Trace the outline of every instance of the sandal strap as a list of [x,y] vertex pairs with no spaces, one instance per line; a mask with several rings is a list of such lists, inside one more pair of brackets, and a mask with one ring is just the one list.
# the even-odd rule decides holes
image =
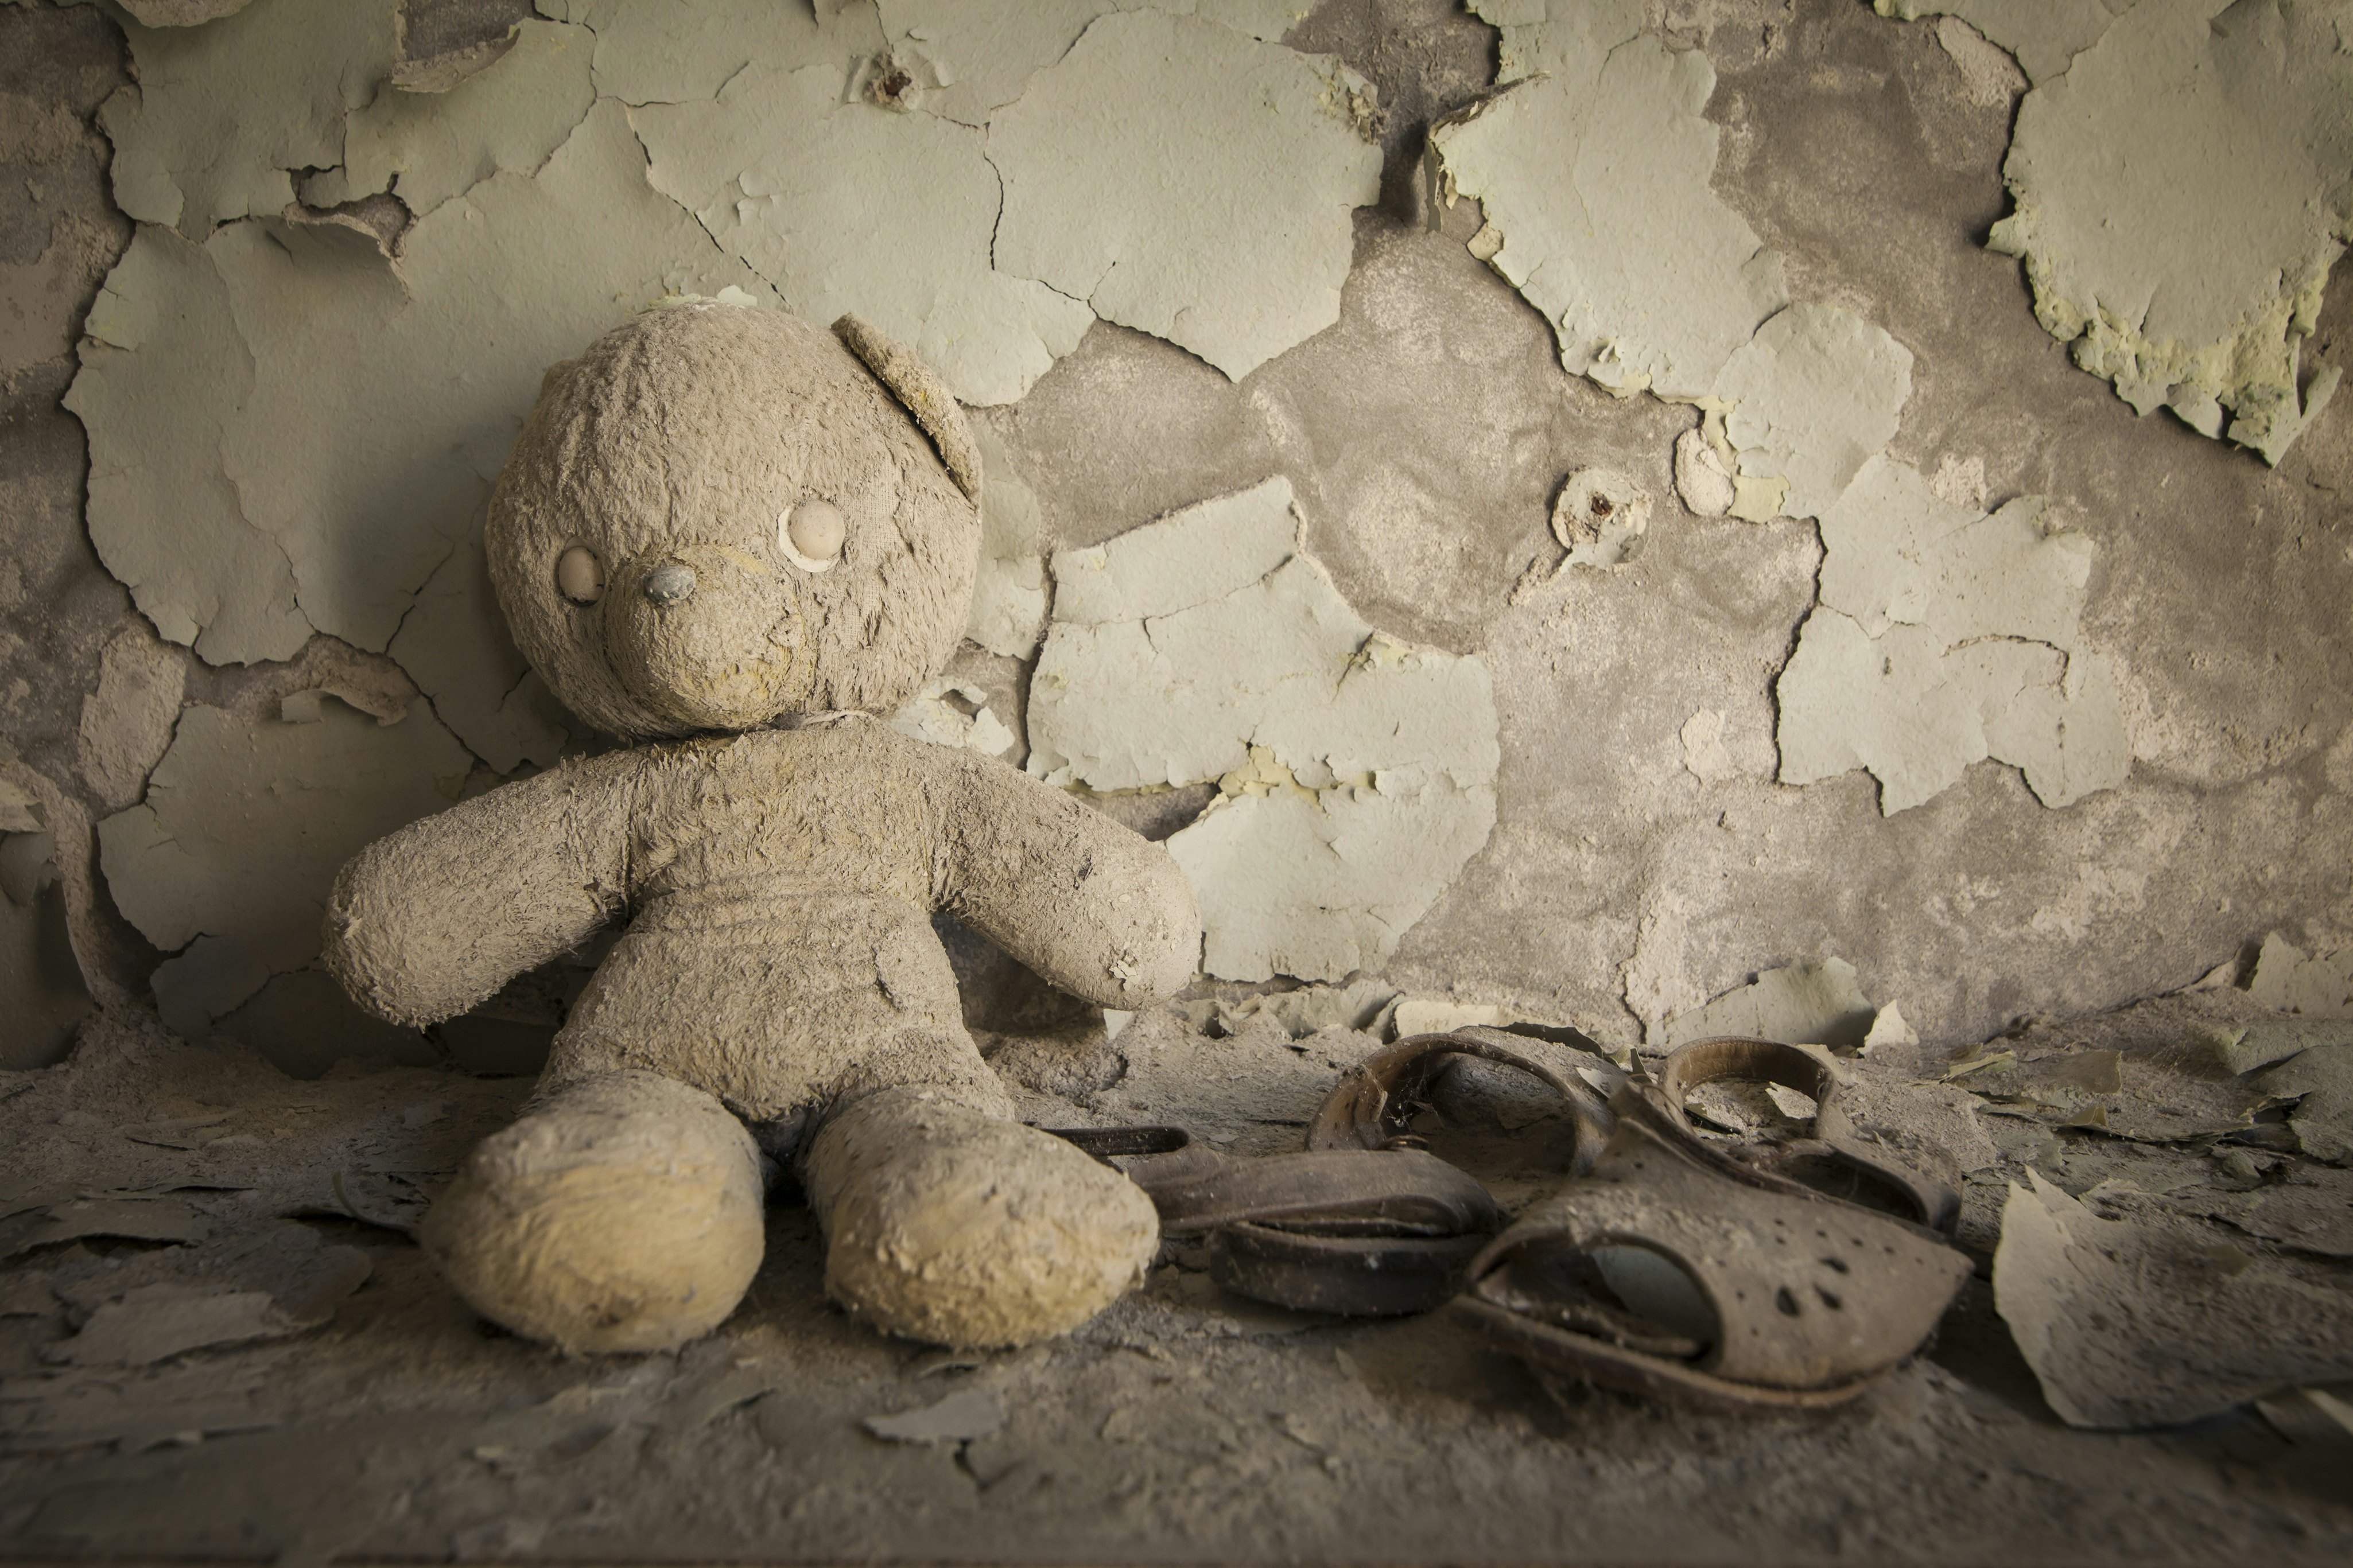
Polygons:
[[[1639,1094],[1655,1119],[1664,1117],[1668,1135],[1740,1181],[1773,1189],[1826,1194],[1778,1173],[1773,1167],[1818,1158],[1839,1165],[1904,1205],[1912,1222],[1939,1235],[1949,1235],[1957,1221],[1961,1198],[1954,1189],[1860,1138],[1840,1102],[1844,1078],[1828,1056],[1781,1042],[1742,1037],[1717,1037],[1691,1041],[1671,1052],[1657,1070],[1654,1085]],[[1766,1163],[1735,1159],[1696,1138],[1683,1106],[1688,1091],[1722,1079],[1766,1080],[1811,1096],[1817,1106],[1813,1138],[1794,1142]]]
[[1204,1169],[1197,1163],[1143,1162],[1129,1173],[1154,1199],[1165,1234],[1187,1235],[1245,1224],[1394,1237],[1486,1236],[1499,1226],[1501,1214],[1484,1187],[1466,1173],[1424,1151],[1398,1150],[1335,1150],[1242,1160],[1220,1160]]
[[[1608,1141],[1615,1117],[1608,1102],[1567,1065],[1548,1060],[1539,1048],[1547,1042],[1526,1040],[1490,1028],[1411,1036],[1370,1055],[1345,1071],[1310,1124],[1306,1142],[1310,1150],[1382,1150],[1410,1146],[1407,1125],[1440,1072],[1464,1056],[1496,1062],[1529,1073],[1556,1091],[1566,1102],[1576,1129],[1575,1171],[1588,1171]],[[1597,1060],[1615,1069],[1595,1043],[1579,1035]]]

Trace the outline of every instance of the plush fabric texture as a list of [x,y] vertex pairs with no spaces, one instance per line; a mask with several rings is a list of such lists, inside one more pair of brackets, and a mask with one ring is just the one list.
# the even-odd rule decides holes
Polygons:
[[[420,1026],[463,1012],[613,922],[626,922],[558,1036],[537,1097],[518,1125],[484,1142],[426,1223],[425,1242],[458,1290],[489,1318],[572,1352],[659,1350],[708,1331],[735,1307],[761,1257],[759,1156],[744,1122],[797,1136],[828,1244],[828,1289],[884,1331],[961,1345],[1022,1343],[1067,1331],[1130,1286],[1157,1245],[1151,1202],[1120,1174],[1011,1120],[1012,1102],[965,1030],[953,974],[929,919],[946,910],[1064,991],[1107,1007],[1141,1010],[1189,981],[1202,940],[1193,893],[1167,851],[999,761],[907,738],[878,721],[940,669],[964,626],[979,540],[975,510],[941,453],[970,454],[961,416],[905,350],[858,323],[859,350],[777,311],[696,301],[646,311],[554,371],[497,489],[486,535],[494,583],[526,658],[581,717],[637,746],[565,763],[416,823],[369,847],[343,868],[327,909],[325,960],[358,1003],[388,1020]],[[778,538],[794,506],[815,500],[839,507],[847,526],[839,559],[815,571]],[[596,552],[604,592],[582,604],[561,592],[556,563],[576,547]],[[893,394],[923,403],[921,426]]]

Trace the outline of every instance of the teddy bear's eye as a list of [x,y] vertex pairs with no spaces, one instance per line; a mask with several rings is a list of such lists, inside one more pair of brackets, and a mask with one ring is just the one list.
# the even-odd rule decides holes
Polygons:
[[846,535],[846,522],[839,510],[830,502],[811,498],[798,503],[778,518],[778,544],[785,554],[796,564],[809,572],[822,572],[835,563],[842,550]]
[[560,594],[568,601],[580,605],[594,604],[602,597],[605,588],[605,574],[601,562],[595,552],[585,546],[575,544],[562,552],[555,564],[555,580]]

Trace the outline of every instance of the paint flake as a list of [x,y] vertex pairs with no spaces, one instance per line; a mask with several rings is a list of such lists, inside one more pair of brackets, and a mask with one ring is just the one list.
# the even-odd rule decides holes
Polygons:
[[1114,792],[1218,780],[1220,797],[1168,844],[1202,900],[1208,972],[1229,979],[1336,979],[1379,964],[1489,835],[1499,753],[1491,680],[1478,659],[1407,647],[1378,635],[1345,604],[1318,564],[1300,552],[1289,484],[1280,479],[1185,510],[1096,548],[1055,556],[1056,607],[1030,691],[1030,770],[1054,783]]
[[1933,15],[1959,18],[1986,38],[2015,57],[2031,82],[2039,83],[2065,71],[2075,55],[2098,41],[2116,19],[2135,0],[1873,0],[1878,15],[1908,21]]
[[2260,5],[2211,0],[2142,0],[2021,102],[2005,174],[2017,210],[1995,226],[1989,246],[2022,258],[2041,323],[2143,416],[2165,405],[2196,430],[2251,447],[2274,465],[2336,389],[2337,366],[2300,374],[2301,348],[2316,326],[2324,288],[2353,224],[2353,54],[2343,48],[2336,7],[2296,0]]
[[1060,62],[1033,77],[1018,101],[996,112],[987,133],[987,156],[1003,176],[1004,203],[993,249],[997,268],[1086,302],[1100,317],[1168,339],[1237,379],[1338,320],[1340,291],[1354,256],[1353,210],[1377,199],[1381,155],[1354,128],[1336,61],[1261,43],[1212,22],[1146,12],[1099,17]]
[[545,368],[608,329],[616,311],[678,292],[763,288],[645,180],[645,158],[618,103],[598,103],[535,177],[501,173],[438,207],[409,228],[397,271],[359,237],[270,222],[228,225],[199,249],[165,230],[143,226],[100,299],[69,403],[91,433],[91,537],[160,631],[215,663],[291,658],[316,627],[369,650],[385,648],[428,579],[470,531]]
[[649,105],[630,115],[651,156],[650,183],[691,211],[720,244],[775,286],[789,309],[811,321],[828,321],[852,310],[915,350],[965,403],[990,405],[1015,401],[1060,356],[1071,352],[1093,319],[1086,305],[1036,281],[991,268],[991,244],[999,226],[1000,189],[979,132],[934,117],[893,115],[843,98],[841,72],[828,65],[784,70],[763,62],[736,73],[715,100]]
[[1818,605],[1801,627],[1798,648],[1778,682],[1782,782],[1800,784],[1863,766],[1880,779],[1882,812],[1893,816],[1949,787],[1970,763],[1990,757],[2020,766],[2039,799],[2054,808],[2121,783],[2130,769],[2130,744],[2112,664],[2081,647],[2078,626],[2093,551],[2084,535],[2046,530],[2040,500],[2024,497],[1988,517],[1940,500],[1915,469],[1874,457],[1820,522],[1825,551]]
[[1718,379],[1709,405],[1723,407],[1723,433],[1736,458],[1735,516],[1759,522],[1776,516],[1819,517],[1842,495],[1860,469],[1894,437],[1909,391],[1913,355],[1882,329],[1838,307],[1799,302],[1775,315],[1730,357]]
[[408,92],[388,83],[347,121],[342,178],[331,185],[304,191],[311,205],[332,205],[391,190],[412,213],[420,216],[502,170],[528,174],[542,166],[585,117],[595,97],[589,70],[594,39],[584,28],[534,20],[521,24],[512,47],[493,64],[439,93]]
[[[1514,22],[1505,29],[1505,72],[1543,69],[1432,128],[1429,145],[1440,201],[1476,198],[1503,241],[1489,260],[1553,325],[1564,367],[1616,391],[1696,400],[1711,392],[1726,362],[1788,300],[1780,260],[1711,189],[1719,132],[1702,112],[1715,83],[1713,68],[1701,51],[1674,52],[1640,31],[1640,4],[1565,10],[1562,22]],[[1482,5],[1482,16],[1517,17],[1535,7]]]
[[2247,988],[2253,1000],[2274,1010],[2317,1019],[2353,1019],[2353,946],[2308,954],[2275,931],[2265,936]]
[[166,952],[196,947],[164,963],[154,980],[159,996],[182,983],[184,966],[215,978],[201,1005],[213,1017],[226,1013],[276,973],[296,969],[317,956],[326,897],[340,866],[367,843],[456,799],[473,759],[421,704],[396,724],[385,725],[339,703],[327,703],[311,723],[266,718],[248,725],[216,707],[188,708],[141,805],[103,820],[98,826],[101,865],[116,905],[149,941]]
[[249,216],[274,216],[294,200],[290,170],[334,167],[343,162],[344,115],[364,104],[392,70],[392,6],[387,4],[316,5],[301,0],[259,0],[244,9],[201,26],[126,27],[139,85],[120,89],[100,107],[100,121],[114,146],[113,180],[116,203],[135,220],[177,227],[200,242],[218,225]]

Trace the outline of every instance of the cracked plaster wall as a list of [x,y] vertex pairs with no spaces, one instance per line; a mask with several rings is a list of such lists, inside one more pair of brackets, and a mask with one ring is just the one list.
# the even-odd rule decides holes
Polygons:
[[[2353,427],[2311,370],[2345,356],[2353,295],[2322,239],[2281,329],[2310,382],[2270,468],[2214,441],[2197,406],[2143,422],[2053,341],[2054,263],[1990,254],[1986,234],[2037,187],[2031,127],[2101,30],[2014,7],[1767,0],[1482,1],[1474,16],[1440,1],[1037,5],[983,33],[948,6],[564,4],[327,7],[259,0],[220,21],[148,30],[105,6],[0,6],[3,144],[0,476],[10,537],[0,615],[6,765],[35,770],[104,826],[17,822],[16,854],[97,888],[72,913],[56,884],[12,909],[7,961],[69,1017],[84,990],[164,995],[178,1026],[241,1033],[302,1070],[462,1047],[363,1029],[286,935],[342,844],[591,741],[521,667],[481,592],[479,506],[541,371],[634,307],[677,290],[871,316],[932,357],[978,416],[989,474],[987,563],[967,649],[902,727],[1023,761],[1047,721],[1029,689],[1069,552],[1090,550],[1178,509],[1281,480],[1297,502],[1297,546],[1350,625],[1474,668],[1493,694],[1492,830],[1436,872],[1399,863],[1403,924],[1303,961],[1257,931],[1212,971],[1335,978],[1366,960],[1393,985],[1638,1036],[1777,966],[1837,953],[1932,1043],[1979,1038],[2024,1011],[2104,1005],[2189,981],[2277,927],[2316,952],[2353,946],[2353,708],[2341,607],[2353,600]],[[1548,519],[1566,476],[1599,468],[1652,498],[1646,527],[1616,566],[1565,566]],[[1156,836],[1204,834],[1279,790],[1217,787],[1165,769],[1153,793],[1099,801]],[[164,821],[204,874],[185,889],[131,867]],[[1734,495],[1702,516],[1672,453],[1706,451]],[[560,976],[477,1021],[544,1030]],[[2222,17],[2294,30],[2336,15],[2291,4]],[[2325,111],[2306,160],[2346,173]],[[1239,886],[1251,855],[1198,868]],[[53,1027],[7,1059],[53,1055]]]

